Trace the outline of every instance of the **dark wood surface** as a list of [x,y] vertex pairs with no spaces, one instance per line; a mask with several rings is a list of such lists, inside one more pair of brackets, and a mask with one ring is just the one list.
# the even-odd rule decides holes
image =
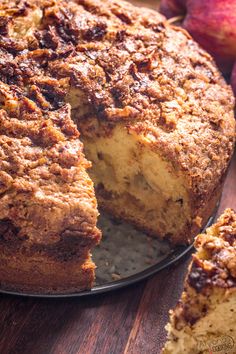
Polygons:
[[[37,299],[0,295],[0,354],[91,354],[118,354],[122,353],[131,354],[159,354],[165,340],[165,332],[164,327],[167,321],[169,309],[174,306],[182,290],[182,282],[191,256],[187,256],[185,259],[148,280],[122,290],[100,296],[72,299]],[[230,167],[218,213],[227,207],[232,207],[236,210],[236,155]],[[142,1],[155,6],[158,1]]]

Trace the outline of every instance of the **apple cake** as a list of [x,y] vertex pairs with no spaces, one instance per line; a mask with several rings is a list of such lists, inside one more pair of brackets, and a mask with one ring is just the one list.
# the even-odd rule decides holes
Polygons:
[[91,260],[91,249],[99,243],[101,234],[96,226],[98,214],[97,205],[117,218],[124,219],[153,236],[168,240],[174,245],[190,243],[212,213],[220,196],[224,179],[233,150],[235,137],[234,98],[230,88],[224,81],[210,56],[198,46],[186,32],[167,23],[163,16],[151,10],[137,8],[123,1],[107,0],[17,0],[3,0],[0,4],[0,182],[1,193],[0,202],[0,282],[2,288],[32,292],[56,293],[87,289],[92,287],[95,266]]
[[192,259],[185,282],[184,291],[179,302],[174,310],[170,314],[170,322],[167,326],[168,336],[168,341],[162,354],[205,354],[218,352],[222,354],[236,353],[236,245],[236,214],[232,209],[227,209],[224,213],[212,227],[208,228],[205,234],[198,235],[195,241],[195,245],[197,252],[192,257]]

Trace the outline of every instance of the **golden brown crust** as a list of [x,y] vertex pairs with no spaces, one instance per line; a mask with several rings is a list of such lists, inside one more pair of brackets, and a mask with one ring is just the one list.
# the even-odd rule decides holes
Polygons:
[[[4,99],[3,108],[0,112],[1,150],[0,172],[1,184],[1,207],[0,216],[2,220],[10,220],[19,229],[18,237],[40,244],[56,243],[67,229],[76,231],[89,237],[96,225],[96,201],[93,190],[93,184],[86,174],[86,170],[90,165],[83,156],[81,143],[78,138],[79,134],[70,116],[70,108],[67,104],[55,111],[42,112],[34,102],[25,97],[18,98],[7,92],[6,85],[1,84]],[[93,241],[97,243],[97,238]]]
[[194,288],[198,292],[204,292],[210,287],[214,287],[231,288],[236,287],[236,215],[234,211],[228,208],[218,220],[216,224],[209,229],[206,234],[199,235],[195,241],[195,246],[203,258],[200,258],[198,254],[193,256],[192,268],[187,280],[190,286]]
[[236,292],[236,213],[231,209],[226,209],[214,225],[207,229],[206,233],[198,235],[195,241],[195,245],[197,252],[193,256],[186,279],[183,293],[181,299],[172,314],[173,324],[179,331],[185,324],[194,325],[198,319],[206,315],[210,302],[211,296],[217,296],[223,299],[228,297],[231,293]]
[[168,334],[167,341],[163,350],[163,354],[182,353],[190,354],[195,353],[197,354],[218,351],[224,353],[235,352],[234,341],[236,333],[236,320],[235,315],[236,293],[236,213],[230,209],[226,209],[224,213],[220,216],[216,223],[206,230],[206,233],[198,235],[195,240],[196,253],[193,254],[184,285],[184,290],[176,307],[170,311],[170,320],[166,328]]
[[15,248],[14,252],[9,253],[6,245],[1,243],[0,248],[1,255],[0,270],[0,284],[1,290],[10,291],[21,292],[33,294],[59,294],[70,293],[91,289],[94,281],[95,273],[95,265],[91,261],[88,253],[83,256],[75,256],[74,251],[71,253],[69,258],[67,253],[65,259],[55,259],[55,257],[48,256],[47,252],[32,252],[32,250],[21,248]]
[[[0,39],[0,48],[2,52],[2,61],[0,69],[1,80],[9,85],[17,85],[18,94],[33,100],[41,112],[47,112],[63,106],[68,97],[68,93],[73,87],[82,91],[83,95],[76,107],[77,119],[85,119],[94,114],[102,120],[106,120],[109,130],[118,121],[123,121],[129,130],[144,135],[152,140],[153,149],[161,150],[164,157],[186,173],[195,200],[212,191],[226,169],[232,153],[235,136],[235,124],[233,116],[234,99],[231,90],[225,83],[210,57],[183,31],[167,24],[162,16],[148,9],[138,9],[124,2],[111,0],[44,1],[37,1],[26,4],[22,1],[16,6],[15,1],[2,3],[2,35]],[[20,22],[32,17],[37,9],[38,19],[24,37],[17,32]],[[15,88],[10,86],[11,91]]]

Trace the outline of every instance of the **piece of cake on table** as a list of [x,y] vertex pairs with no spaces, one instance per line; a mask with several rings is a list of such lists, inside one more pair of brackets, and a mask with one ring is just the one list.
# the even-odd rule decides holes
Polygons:
[[189,268],[184,285],[184,291],[175,309],[170,312],[170,321],[166,328],[168,332],[168,340],[162,354],[199,354],[218,353],[223,354],[236,353],[236,214],[232,209],[227,209],[214,225],[207,229],[206,233],[198,235],[195,241],[196,252],[192,257],[192,261]]

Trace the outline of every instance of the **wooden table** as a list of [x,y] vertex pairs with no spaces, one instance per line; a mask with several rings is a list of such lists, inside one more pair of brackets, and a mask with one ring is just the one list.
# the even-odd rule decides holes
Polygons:
[[[159,354],[165,340],[165,332],[164,327],[167,321],[169,309],[174,306],[182,290],[182,283],[190,257],[188,256],[178,264],[167,269],[150,279],[125,289],[108,294],[80,299],[34,299],[0,295],[0,354],[47,354],[51,353],[58,354],[118,354],[122,353],[131,354]],[[236,156],[235,156],[228,175],[219,211],[220,212],[227,207],[232,207],[236,209]],[[142,2],[156,6],[156,0]]]

